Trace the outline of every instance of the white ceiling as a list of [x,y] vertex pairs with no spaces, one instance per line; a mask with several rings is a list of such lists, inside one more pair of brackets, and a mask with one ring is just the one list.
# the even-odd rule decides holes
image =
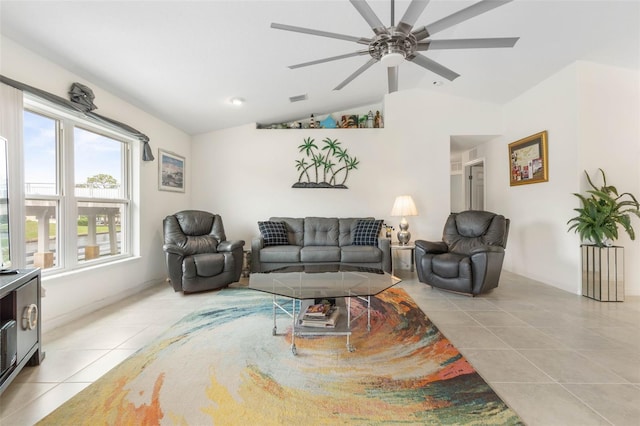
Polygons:
[[[190,134],[198,133],[255,122],[264,123],[287,121],[380,102],[387,91],[387,72],[380,63],[376,64],[340,91],[332,89],[368,60],[362,56],[291,70],[289,65],[361,50],[364,46],[351,42],[273,29],[269,25],[275,22],[361,37],[372,37],[372,30],[347,0],[249,1],[2,1],[0,5],[0,31],[7,37]],[[504,103],[576,60],[586,60],[639,70],[640,58],[640,0],[516,0],[434,35],[433,39],[493,37],[521,37],[515,48],[431,51],[424,54],[462,75],[457,80],[434,86],[442,78],[412,63],[404,62],[399,69],[399,90],[422,88],[495,103]],[[415,26],[427,25],[475,2],[460,0],[431,0]],[[390,0],[372,0],[368,3],[384,23],[390,22]],[[402,17],[410,1],[398,0],[396,4],[396,22]],[[231,97],[246,98],[243,107],[232,107],[228,102]],[[289,97],[307,94],[308,100],[290,104]]]

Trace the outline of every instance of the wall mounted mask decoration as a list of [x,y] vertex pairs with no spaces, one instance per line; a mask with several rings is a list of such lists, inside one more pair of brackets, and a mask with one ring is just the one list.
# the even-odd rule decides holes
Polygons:
[[347,153],[347,149],[341,147],[341,143],[336,139],[326,138],[322,140],[323,144],[320,148],[312,137],[307,137],[302,144],[298,146],[299,152],[304,154],[303,158],[296,161],[296,168],[299,174],[297,182],[292,185],[293,188],[327,188],[346,189],[348,188],[345,184],[351,170],[356,170],[359,162],[356,157],[352,157]]

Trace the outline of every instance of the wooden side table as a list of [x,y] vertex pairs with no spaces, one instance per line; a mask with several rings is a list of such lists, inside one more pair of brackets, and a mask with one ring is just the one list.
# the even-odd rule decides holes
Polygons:
[[398,242],[393,242],[390,246],[392,254],[392,270],[391,272],[393,276],[395,268],[394,266],[393,255],[394,251],[399,251],[410,250],[410,270],[414,272],[415,266],[415,243],[401,244]]

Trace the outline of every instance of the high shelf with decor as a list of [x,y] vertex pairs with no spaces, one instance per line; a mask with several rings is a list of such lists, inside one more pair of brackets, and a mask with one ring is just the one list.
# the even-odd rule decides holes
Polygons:
[[41,323],[40,319],[41,279],[40,269],[21,269],[16,273],[12,273],[0,275],[0,323],[2,331],[0,354],[0,396],[17,376],[23,367],[39,365],[44,357],[41,345]]
[[595,300],[606,302],[620,302],[624,301],[624,247],[618,246],[611,246],[599,247],[595,245],[587,244],[581,245],[582,255],[582,295]]

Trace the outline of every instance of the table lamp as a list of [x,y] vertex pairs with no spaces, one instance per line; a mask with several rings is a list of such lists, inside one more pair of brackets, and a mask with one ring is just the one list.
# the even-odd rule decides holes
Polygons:
[[416,216],[418,213],[414,202],[411,196],[407,195],[403,195],[396,197],[391,213],[391,216],[398,216],[402,217],[399,227],[400,229],[397,234],[398,240],[400,244],[405,245],[409,242],[411,235],[408,230],[409,226],[405,216]]

